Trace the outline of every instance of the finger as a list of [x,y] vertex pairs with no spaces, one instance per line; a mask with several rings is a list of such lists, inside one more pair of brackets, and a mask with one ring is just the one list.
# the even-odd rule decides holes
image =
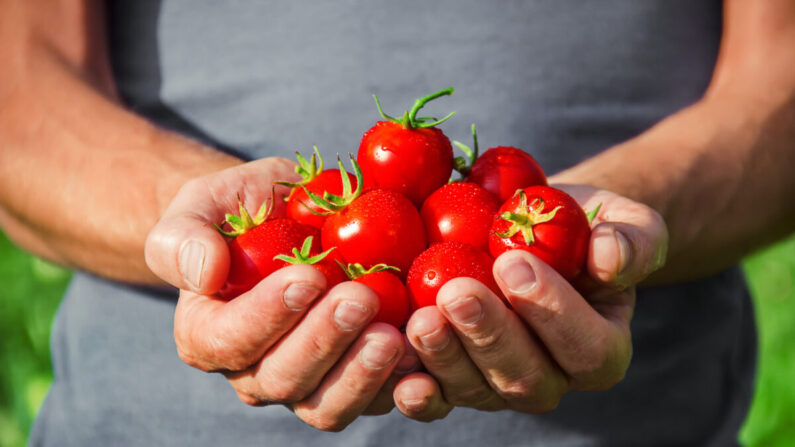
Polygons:
[[561,397],[568,389],[567,378],[551,360],[545,350],[533,337],[522,322],[489,288],[472,278],[456,278],[443,285],[437,296],[437,305],[456,333],[468,355],[477,366],[492,388],[506,403],[509,408],[522,412],[539,413],[547,412],[557,407]]
[[381,389],[368,407],[364,410],[363,414],[368,415],[380,415],[389,413],[394,408],[393,391],[398,382],[404,377],[409,374],[417,371],[423,367],[415,350],[411,345],[406,335],[402,334],[404,345],[404,353],[402,357],[396,365],[390,377]]
[[455,406],[464,406],[486,411],[493,411],[505,408],[507,404],[491,387],[451,329],[446,319],[434,305],[415,310],[406,327],[406,332],[427,371],[434,377],[441,388],[446,401]]
[[553,269],[530,253],[520,250],[513,250],[505,253],[495,260],[494,271],[498,284],[515,311],[536,333],[557,363],[571,378],[573,389],[592,390],[608,388],[622,379],[630,361],[632,350],[629,323],[634,305],[634,297],[629,290],[622,292],[603,290],[610,295],[597,297],[606,310],[604,315],[600,314],[564,279]]
[[368,405],[362,412],[362,415],[367,415],[371,416],[389,414],[395,406],[392,395],[395,387],[402,377],[405,377],[402,375],[392,374],[378,391],[376,395]]
[[313,392],[326,374],[342,356],[376,314],[378,310],[378,297],[366,286],[353,282],[345,282],[333,288],[310,310],[299,324],[279,341],[262,359],[259,363],[244,371],[226,374],[228,381],[239,391],[243,391],[264,401],[286,403],[300,401]]
[[371,403],[389,377],[397,361],[402,357],[404,350],[403,338],[399,331],[391,325],[383,323],[376,323],[368,327],[323,380],[319,387],[306,399],[293,405],[292,408],[296,415],[308,424],[325,431],[340,431],[358,417]]
[[[227,276],[229,267],[229,256],[226,240],[211,225],[222,223],[225,213],[238,213],[237,197],[240,196],[248,210],[257,210],[271,195],[273,181],[294,178],[293,163],[283,159],[271,158],[252,162],[192,180],[182,186],[158,222],[148,235],[145,247],[145,256],[147,264],[154,273],[176,287],[202,294],[213,294],[221,288]],[[280,198],[287,190],[278,186],[276,197]]]
[[664,265],[667,253],[668,239],[667,227],[659,213],[645,205],[605,190],[597,190],[584,186],[556,185],[574,197],[585,210],[592,210],[601,204],[601,208],[592,221],[592,231],[589,244],[589,253],[587,261],[587,268],[590,275],[599,282],[623,288],[636,284]]
[[325,291],[326,279],[322,273],[310,266],[298,265],[281,269],[270,275],[249,291],[228,302],[211,296],[199,295],[182,290],[175,312],[174,323],[174,335],[179,355],[187,364],[206,371],[225,370],[242,370],[257,362],[263,354],[297,323],[309,307]]
[[430,422],[446,417],[454,407],[443,399],[441,390],[435,379],[426,373],[417,372],[404,377],[397,385],[394,392],[394,400],[398,409],[409,418],[423,422]]

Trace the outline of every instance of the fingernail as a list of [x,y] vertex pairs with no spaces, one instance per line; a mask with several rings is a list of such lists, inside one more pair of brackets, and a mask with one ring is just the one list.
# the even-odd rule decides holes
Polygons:
[[338,327],[345,331],[350,331],[358,329],[366,323],[370,318],[373,310],[357,303],[348,301],[344,301],[338,304],[334,312],[334,319]]
[[406,374],[417,371],[421,364],[418,357],[413,355],[404,355],[395,367],[394,372],[398,374]]
[[535,284],[536,276],[533,269],[527,262],[520,260],[514,260],[499,271],[500,276],[511,293],[518,295],[523,295],[529,292]]
[[288,309],[295,311],[303,310],[307,307],[320,295],[321,291],[312,285],[305,283],[293,283],[288,286],[283,295],[283,302]]
[[464,325],[471,325],[476,323],[482,319],[483,315],[483,309],[479,300],[473,296],[461,298],[451,303],[446,305],[445,309],[450,315],[455,322]]
[[423,409],[427,404],[427,398],[421,398],[417,399],[400,399],[400,402],[403,407],[409,410],[413,410],[414,411]]
[[629,242],[627,238],[619,231],[615,231],[616,238],[618,247],[619,257],[619,261],[618,274],[624,271],[628,264],[631,251]]
[[385,368],[393,362],[398,352],[396,348],[391,348],[384,344],[376,341],[369,341],[362,350],[359,355],[359,359],[362,365],[369,369],[375,370]]
[[448,333],[446,327],[442,326],[436,330],[423,336],[418,337],[419,341],[426,350],[433,351],[440,351],[449,345],[450,338]]
[[184,279],[192,289],[196,290],[200,289],[205,259],[205,248],[203,244],[194,240],[189,240],[182,244],[179,255],[179,270]]

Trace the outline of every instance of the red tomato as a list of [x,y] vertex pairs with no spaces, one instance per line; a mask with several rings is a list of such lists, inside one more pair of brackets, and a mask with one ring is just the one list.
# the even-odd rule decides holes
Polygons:
[[394,266],[404,272],[407,271],[412,261],[426,246],[426,237],[421,218],[417,210],[409,200],[396,192],[380,189],[375,189],[362,195],[334,214],[328,216],[321,230],[322,246],[326,249],[337,246],[340,256],[349,263],[360,263],[367,267],[382,263]]
[[411,110],[406,112],[401,119],[393,118],[383,113],[376,97],[379,112],[385,120],[378,122],[364,134],[360,144],[357,160],[361,167],[365,178],[365,189],[381,188],[401,193],[410,199],[416,206],[420,206],[425,198],[449,180],[453,167],[453,153],[451,143],[441,130],[433,126],[437,125],[449,118],[452,114],[439,121],[429,122],[432,118],[417,118],[416,114],[425,103],[440,96],[452,94],[453,89],[449,88],[417,100]]
[[473,183],[465,182],[455,182],[441,187],[428,197],[422,206],[421,213],[430,244],[447,241],[455,241],[469,244],[483,251],[488,251],[488,235],[496,212],[499,207],[499,202],[492,194]]
[[[250,289],[265,277],[288,264],[282,260],[274,259],[276,255],[289,254],[294,247],[301,246],[302,242],[309,236],[317,235],[317,229],[286,218],[278,218],[264,221],[255,226],[246,229],[235,237],[229,244],[230,256],[230,270],[225,285],[219,293],[223,298],[230,299]],[[314,242],[313,251],[320,252],[320,247],[318,241]]]
[[[299,186],[294,188],[287,202],[286,209],[286,216],[299,222],[320,229],[327,216],[318,215],[311,212],[322,213],[324,210],[310,200],[305,190]],[[338,169],[333,169],[323,171],[310,181],[303,185],[306,189],[317,195],[322,196],[326,192],[336,195],[343,195],[343,183]],[[353,188],[357,188],[357,182],[355,176],[346,172]]]
[[537,185],[547,186],[547,179],[542,169],[533,157],[520,149],[513,147],[501,146],[489,149],[475,160],[466,179],[479,185],[496,196],[501,203],[507,200],[519,189]]
[[591,229],[588,218],[578,203],[570,196],[564,192],[554,188],[545,186],[534,186],[524,189],[502,205],[494,221],[489,239],[489,248],[492,256],[496,257],[508,250],[515,249],[525,250],[537,256],[556,270],[566,279],[571,280],[581,272],[586,260]]
[[409,307],[408,292],[399,277],[386,270],[395,268],[383,264],[379,264],[366,271],[360,264],[352,264],[347,267],[348,274],[354,281],[366,285],[376,293],[379,299],[379,311],[372,321],[388,323],[400,329],[405,323],[409,314]]
[[416,258],[409,271],[406,283],[409,293],[412,310],[427,306],[435,305],[438,291],[445,283],[454,278],[461,277],[468,277],[476,279],[488,287],[498,296],[502,295],[493,277],[492,270],[493,260],[488,254],[469,245],[457,242],[444,242],[431,246]]
[[348,279],[345,270],[341,267],[342,260],[336,253],[335,247],[320,253],[314,240],[314,236],[308,236],[304,241],[300,250],[296,246],[292,250],[293,256],[281,255],[275,256],[274,260],[280,260],[292,265],[301,264],[311,265],[325,276],[327,280],[327,289],[328,289]]

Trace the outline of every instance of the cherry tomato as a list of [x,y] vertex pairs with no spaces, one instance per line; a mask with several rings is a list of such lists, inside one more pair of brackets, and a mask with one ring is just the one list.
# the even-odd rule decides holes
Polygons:
[[327,280],[326,288],[328,289],[348,279],[345,271],[341,265],[342,259],[336,254],[335,246],[321,253],[320,254],[316,243],[314,243],[314,236],[309,236],[304,241],[300,251],[296,246],[292,250],[293,256],[281,255],[275,256],[274,260],[280,260],[292,265],[302,264],[311,265],[325,276]]
[[494,195],[501,203],[510,198],[518,189],[538,185],[547,186],[546,176],[540,166],[533,157],[520,149],[508,146],[502,146],[491,148],[479,156],[479,146],[475,124],[471,128],[474,146],[471,148],[457,141],[452,142],[465,153],[466,157],[455,157],[454,162],[454,167],[466,180],[477,184]]
[[430,195],[425,201],[421,209],[421,213],[430,244],[447,241],[455,241],[469,244],[483,251],[488,251],[488,234],[496,212],[500,204],[492,194],[473,183],[465,182],[456,182],[443,186]]
[[[317,228],[321,228],[327,216],[318,215],[312,212],[320,213],[324,212],[319,206],[310,200],[305,190],[300,187],[295,187],[287,202],[286,209],[286,216],[303,224]],[[332,169],[323,171],[310,181],[303,186],[308,190],[320,196],[327,192],[336,195],[341,195],[343,192],[343,185],[339,169]],[[352,187],[356,188],[357,184],[354,176],[346,172]]]
[[499,146],[488,150],[476,159],[470,170],[467,180],[475,183],[496,196],[500,202],[511,198],[517,189],[538,185],[547,186],[546,176],[540,166],[533,157],[518,148],[505,146]]
[[564,192],[554,188],[545,186],[533,186],[522,190],[502,205],[494,221],[489,239],[489,248],[492,256],[496,257],[508,250],[515,249],[525,250],[537,256],[552,267],[568,280],[575,278],[583,269],[587,254],[591,230],[588,218],[578,203],[570,196]]
[[498,296],[502,295],[493,277],[492,270],[493,260],[488,254],[475,248],[470,245],[457,242],[443,242],[431,246],[416,258],[409,271],[406,284],[408,289],[412,310],[436,304],[436,297],[439,290],[449,280],[459,277],[468,277],[476,279],[488,287]]
[[426,235],[419,212],[407,198],[396,192],[380,189],[376,189],[365,193],[336,213],[328,216],[321,230],[322,245],[324,249],[337,247],[340,256],[349,263],[360,263],[367,267],[382,263],[397,267],[402,272],[407,271],[412,261],[426,246]]
[[[285,261],[273,258],[279,255],[289,254],[293,248],[300,246],[307,237],[317,235],[317,229],[286,218],[267,219],[271,210],[263,206],[255,218],[250,216],[241,203],[240,208],[240,216],[227,215],[227,221],[233,229],[232,233],[220,230],[224,235],[235,238],[229,242],[230,260],[230,270],[224,287],[218,292],[221,297],[229,299],[247,291],[271,273],[288,264]],[[312,251],[320,252],[320,244],[315,241]]]
[[409,306],[408,293],[400,278],[388,270],[398,270],[394,267],[383,264],[378,264],[369,269],[365,269],[361,264],[350,264],[346,269],[349,279],[366,285],[376,293],[379,299],[379,311],[372,321],[388,323],[400,329],[405,323],[409,314]]
[[401,193],[410,199],[416,206],[420,206],[426,197],[449,180],[453,167],[453,153],[451,143],[441,130],[434,127],[449,118],[452,114],[441,120],[436,121],[429,117],[419,118],[415,115],[425,103],[440,96],[452,94],[453,89],[449,88],[417,100],[411,110],[406,112],[400,120],[384,114],[376,97],[379,111],[384,119],[364,133],[359,149],[357,160],[365,176],[365,190],[376,188],[386,189]]

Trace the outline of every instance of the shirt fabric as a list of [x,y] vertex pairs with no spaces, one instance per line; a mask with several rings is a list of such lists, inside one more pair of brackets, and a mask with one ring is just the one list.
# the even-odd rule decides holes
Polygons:
[[[456,93],[429,103],[422,115],[443,116],[453,109],[459,113],[441,126],[448,136],[468,143],[470,123],[477,123],[481,146],[515,145],[531,153],[550,175],[642,132],[666,116],[698,100],[709,82],[720,40],[720,1],[618,0],[587,2],[544,0],[436,0],[244,1],[178,0],[109,2],[108,24],[112,64],[120,92],[130,108],[153,122],[247,159],[308,153],[316,143],[324,154],[356,152],[362,133],[379,119],[371,94],[377,93],[387,114],[400,115],[416,98],[452,85]],[[490,413],[456,407],[447,418],[428,424],[412,421],[395,410],[385,416],[359,418],[341,433],[324,433],[305,424],[281,405],[258,408],[243,405],[222,376],[192,369],[179,360],[172,337],[176,293],[115,283],[77,272],[57,314],[51,340],[55,380],[31,434],[31,446],[190,446],[217,445],[432,446],[483,445],[520,446],[734,446],[751,397],[756,340],[749,297],[740,270],[733,268],[714,276],[685,284],[640,290],[632,326],[634,356],[624,381],[604,393],[568,393],[554,412],[538,416],[506,411]]]

